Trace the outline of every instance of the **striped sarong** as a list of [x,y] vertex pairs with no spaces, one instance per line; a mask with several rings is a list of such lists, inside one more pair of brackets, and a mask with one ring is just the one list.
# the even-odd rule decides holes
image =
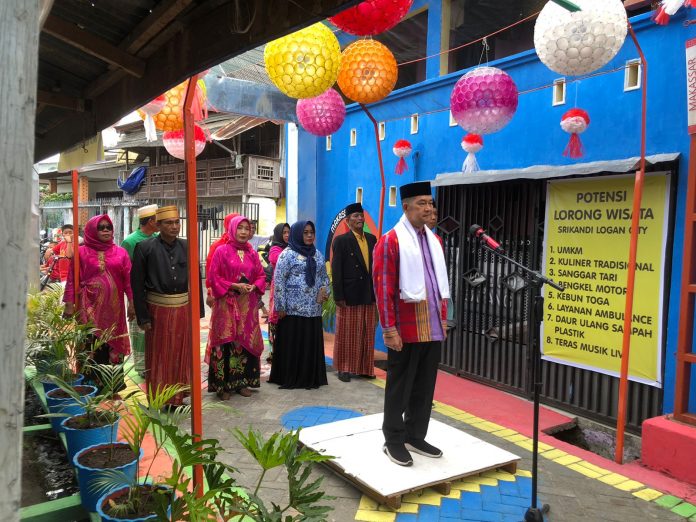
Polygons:
[[363,305],[336,307],[336,327],[333,360],[333,366],[338,371],[361,375],[374,375],[374,348],[377,313],[375,304]]
[[[167,295],[148,293],[147,298],[148,306],[153,328],[145,332],[145,358],[146,370],[145,375],[147,388],[155,390],[159,386],[167,384],[190,384],[192,375],[192,356],[190,350],[190,339],[191,325],[187,294]],[[170,403],[176,405],[181,404],[184,394],[179,394]]]

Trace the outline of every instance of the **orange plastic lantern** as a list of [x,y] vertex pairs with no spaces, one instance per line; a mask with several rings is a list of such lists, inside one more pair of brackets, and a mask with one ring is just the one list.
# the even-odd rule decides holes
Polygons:
[[343,93],[350,99],[356,102],[366,104],[376,102],[388,96],[395,86],[398,76],[398,72],[396,60],[390,50],[380,42],[373,40],[358,40],[349,45],[343,52],[338,78],[338,84]]
[[[152,116],[154,120],[156,129],[163,131],[168,131],[179,130],[183,128],[184,124],[182,111],[187,89],[188,81],[186,81],[169,90],[164,94],[166,102],[163,108],[156,114]],[[193,105],[194,119],[197,121],[205,117],[206,97],[205,85],[202,80],[198,80],[196,87],[196,91]],[[145,120],[146,114],[142,110],[138,110],[139,115]]]

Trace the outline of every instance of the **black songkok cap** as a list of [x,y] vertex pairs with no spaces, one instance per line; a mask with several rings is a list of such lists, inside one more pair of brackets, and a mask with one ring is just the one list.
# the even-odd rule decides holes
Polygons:
[[431,196],[431,185],[429,181],[423,182],[417,182],[404,185],[400,187],[400,196],[402,200],[413,197],[420,196]]
[[364,211],[362,206],[361,203],[357,202],[356,203],[352,203],[345,207],[345,213],[346,217],[354,213],[363,213]]

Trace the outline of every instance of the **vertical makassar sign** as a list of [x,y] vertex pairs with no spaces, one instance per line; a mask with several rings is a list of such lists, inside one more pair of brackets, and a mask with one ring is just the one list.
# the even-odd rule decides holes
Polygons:
[[686,61],[687,95],[688,119],[688,134],[696,134],[696,38],[686,41]]

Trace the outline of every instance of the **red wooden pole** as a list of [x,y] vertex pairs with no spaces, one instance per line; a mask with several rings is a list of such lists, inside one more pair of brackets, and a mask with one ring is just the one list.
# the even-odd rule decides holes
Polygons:
[[73,196],[72,200],[73,218],[73,266],[74,298],[74,311],[77,312],[79,308],[80,281],[79,266],[79,200],[78,170],[72,170],[72,192]]
[[644,54],[632,27],[629,22],[628,29],[641,59],[642,79],[641,151],[640,167],[635,177],[631,234],[629,252],[627,283],[622,344],[621,369],[619,387],[615,457],[615,462],[623,464],[624,437],[626,420],[628,396],[628,381],[632,320],[638,240],[638,230],[640,219],[640,211],[645,174],[646,154],[647,108],[647,75],[648,65]]
[[[189,79],[183,110],[184,122],[186,189],[186,202],[188,253],[189,287],[189,308],[191,324],[191,344],[192,370],[191,387],[192,433],[195,441],[200,441],[202,437],[201,363],[200,338],[200,318],[199,261],[197,207],[196,163],[194,133],[194,118],[191,108],[197,86],[198,74]],[[195,465],[193,472],[193,483],[198,497],[202,496],[204,492],[203,470],[201,465]]]
[[379,164],[381,179],[380,204],[378,226],[378,232],[377,237],[381,237],[382,233],[384,212],[384,204],[386,188],[382,155],[379,137],[378,123],[369,111],[364,104],[360,104],[361,107],[373,123],[375,135]]
[[694,328],[694,302],[696,290],[696,264],[693,260],[694,248],[694,228],[696,224],[696,135],[692,134],[690,138],[690,145],[685,216],[685,225],[682,275],[680,301],[680,314],[678,334],[674,413],[674,419],[696,426],[696,415],[688,412],[689,406],[689,396],[691,380],[691,365],[696,363],[696,357],[692,352],[692,348]]

